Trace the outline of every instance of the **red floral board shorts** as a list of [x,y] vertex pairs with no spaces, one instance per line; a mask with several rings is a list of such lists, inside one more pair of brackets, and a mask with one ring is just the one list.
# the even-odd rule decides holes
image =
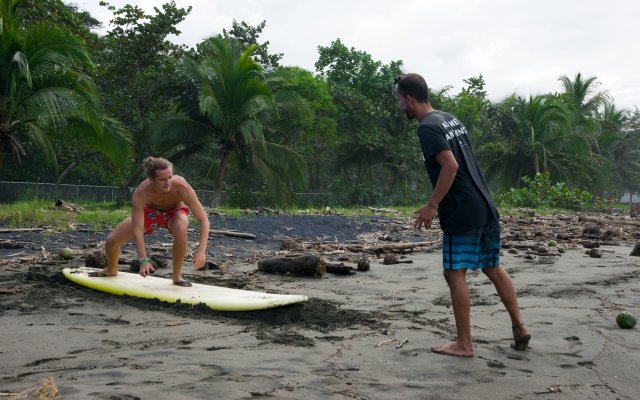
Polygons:
[[145,234],[151,234],[157,229],[161,227],[167,227],[168,222],[179,212],[188,217],[189,211],[189,207],[185,205],[182,205],[168,211],[158,211],[146,205],[145,204],[144,211],[144,220]]

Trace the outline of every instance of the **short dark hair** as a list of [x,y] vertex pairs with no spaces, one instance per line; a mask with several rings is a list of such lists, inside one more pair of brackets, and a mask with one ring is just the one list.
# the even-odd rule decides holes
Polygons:
[[428,86],[425,80],[421,75],[414,73],[407,73],[396,77],[394,81],[399,92],[404,95],[411,95],[417,102],[428,103],[429,101]]
[[158,158],[149,156],[143,162],[142,166],[145,173],[147,177],[154,179],[156,175],[156,170],[163,170],[168,168],[172,168],[173,166],[171,162],[163,158]]

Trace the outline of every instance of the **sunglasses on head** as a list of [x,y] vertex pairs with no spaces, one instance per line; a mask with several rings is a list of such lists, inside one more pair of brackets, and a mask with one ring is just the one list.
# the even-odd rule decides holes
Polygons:
[[394,78],[394,82],[398,87],[402,87],[403,89],[407,89],[407,87],[401,83],[402,79],[407,75],[403,74],[401,75],[399,75]]

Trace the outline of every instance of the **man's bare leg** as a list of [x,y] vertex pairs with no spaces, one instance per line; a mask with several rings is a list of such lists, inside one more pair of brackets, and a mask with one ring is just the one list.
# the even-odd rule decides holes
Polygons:
[[518,303],[512,280],[508,273],[503,268],[499,267],[485,268],[481,271],[488,276],[492,283],[493,283],[500,298],[508,312],[512,323],[514,338],[516,342],[515,346],[517,350],[522,350],[526,349],[529,340],[531,336],[524,323]]
[[118,269],[118,262],[120,255],[121,246],[128,241],[133,240],[133,225],[131,216],[120,223],[107,237],[105,244],[105,250],[107,262],[107,266],[102,270],[91,273],[90,276],[113,276],[117,275]]
[[181,270],[186,255],[187,247],[187,234],[189,222],[188,217],[181,212],[179,210],[169,222],[168,226],[173,236],[173,249],[172,247],[173,267],[172,277],[174,285],[185,286],[191,286],[191,282],[182,279]]
[[436,353],[465,357],[472,357],[474,353],[471,335],[470,314],[470,304],[469,291],[466,279],[466,269],[458,270],[444,270],[444,275],[450,290],[457,332],[457,340],[443,345],[432,347],[432,351]]

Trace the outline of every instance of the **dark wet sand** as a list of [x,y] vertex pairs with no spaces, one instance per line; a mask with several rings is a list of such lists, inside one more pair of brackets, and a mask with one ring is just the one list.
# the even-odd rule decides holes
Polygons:
[[[617,327],[614,316],[623,308],[640,315],[640,258],[628,256],[634,243],[602,247],[603,258],[590,258],[581,248],[571,250],[549,263],[524,259],[521,254],[503,253],[503,266],[513,277],[524,316],[533,337],[527,352],[513,351],[509,318],[485,275],[469,273],[475,358],[467,359],[431,354],[430,347],[452,339],[455,335],[448,291],[442,278],[439,252],[408,255],[413,264],[384,265],[374,259],[370,271],[348,276],[326,275],[320,279],[257,274],[255,263],[231,263],[228,259],[257,258],[261,251],[273,250],[280,236],[291,230],[308,230],[298,237],[308,237],[314,226],[325,236],[340,231],[339,241],[356,240],[359,234],[380,228],[379,222],[317,219],[296,225],[296,220],[277,221],[264,230],[282,230],[254,241],[220,238],[212,244],[213,259],[230,267],[225,271],[195,272],[191,263],[184,266],[185,277],[194,281],[248,289],[308,295],[311,299],[307,304],[260,312],[229,314],[204,309],[112,296],[83,288],[66,281],[60,274],[63,267],[84,264],[80,258],[61,263],[52,255],[44,262],[0,265],[0,393],[17,393],[51,375],[65,399],[424,399],[637,399],[639,390],[640,344],[638,329],[624,330]],[[50,251],[64,243],[99,242],[105,236],[68,234],[32,236]],[[1,250],[5,259],[21,251],[38,254],[39,248]],[[157,271],[160,276],[169,276],[169,269]]]

